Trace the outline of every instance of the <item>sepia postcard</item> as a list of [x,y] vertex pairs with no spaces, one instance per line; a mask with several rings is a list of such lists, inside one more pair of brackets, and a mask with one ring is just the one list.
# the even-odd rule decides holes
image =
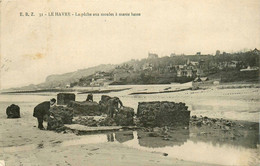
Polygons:
[[259,150],[260,76],[260,0],[80,0],[0,0],[0,71],[0,166],[174,166],[213,166],[217,165],[240,166],[258,166],[260,162]]

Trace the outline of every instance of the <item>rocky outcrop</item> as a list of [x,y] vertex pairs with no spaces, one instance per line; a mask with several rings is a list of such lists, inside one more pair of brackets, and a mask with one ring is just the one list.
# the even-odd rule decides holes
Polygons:
[[121,108],[120,108],[115,116],[115,118],[114,118],[117,125],[122,126],[131,126],[133,125],[134,109],[129,107],[123,107]]
[[17,105],[13,104],[9,106],[8,106],[6,110],[7,118],[20,118],[20,107]]
[[55,106],[51,108],[50,111],[51,116],[48,118],[48,122],[47,129],[50,130],[56,130],[64,126],[64,124],[72,124],[73,114],[73,110],[70,108],[69,108],[62,106]]
[[107,118],[101,120],[99,123],[100,126],[116,126],[116,123],[114,119],[109,117],[105,117]]
[[99,121],[95,120],[94,117],[77,117],[79,118],[75,119],[74,123],[87,126],[94,127],[95,127],[99,125]]
[[71,101],[75,101],[75,94],[73,93],[60,93],[58,94],[57,95],[57,104],[60,105],[66,105]]
[[185,103],[181,103],[169,102],[165,101],[161,102],[157,101],[159,102],[139,102],[138,104],[137,117],[139,118],[140,126],[149,127],[154,127],[159,126],[157,127],[170,126],[189,126],[190,112],[187,106],[185,106]]
[[67,106],[73,109],[74,114],[75,116],[79,115],[84,116],[100,116],[102,114],[101,107],[97,102],[89,102],[85,101],[81,102],[75,101],[71,101]]

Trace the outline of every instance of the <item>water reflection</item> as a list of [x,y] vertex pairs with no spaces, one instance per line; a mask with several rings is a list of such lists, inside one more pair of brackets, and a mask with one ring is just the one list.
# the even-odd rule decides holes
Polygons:
[[[206,163],[218,164],[227,165],[248,165],[258,163],[259,161],[258,152],[259,154],[259,144],[254,141],[247,141],[246,145],[244,143],[248,137],[243,138],[241,141],[237,140],[230,141],[228,140],[225,141],[220,139],[221,135],[218,137],[213,138],[208,136],[204,134],[198,135],[192,132],[196,129],[186,130],[176,131],[169,133],[169,140],[163,140],[163,137],[149,137],[147,133],[140,131],[128,131],[111,133],[92,135],[79,136],[79,139],[70,140],[58,143],[57,145],[56,142],[54,147],[65,147],[79,145],[94,144],[110,142],[111,143],[121,143],[122,145],[141,150],[151,152],[166,153],[169,155],[166,157],[172,157],[185,160]],[[46,148],[52,148],[54,144],[50,143],[51,144],[27,145],[11,147],[4,147],[0,148],[0,151],[5,152],[13,152]],[[249,138],[251,133],[248,133]],[[244,144],[242,146],[237,144]]]
[[227,145],[239,147],[250,148],[256,148],[259,144],[259,131],[258,127],[255,129],[249,129],[247,130],[243,129],[229,130],[225,131],[221,130],[213,130],[215,129],[209,130],[197,127],[190,127],[190,136],[189,140],[190,140],[196,143],[197,142],[203,142],[218,146],[223,146]]
[[156,148],[170,146],[180,146],[184,144],[189,138],[189,130],[183,130],[179,131],[168,133],[166,141],[163,136],[153,137],[149,137],[147,133],[148,132],[137,131],[137,135],[136,139],[138,137],[141,139],[138,139],[138,143],[140,146],[152,148]]
[[114,133],[110,133],[108,134],[107,135],[107,142],[114,142]]
[[115,138],[118,142],[123,143],[128,141],[134,139],[134,136],[132,131],[129,131],[125,132],[121,132],[115,133]]

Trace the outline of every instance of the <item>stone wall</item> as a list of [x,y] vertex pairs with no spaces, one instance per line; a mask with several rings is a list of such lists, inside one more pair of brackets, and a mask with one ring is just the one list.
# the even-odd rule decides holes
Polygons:
[[75,97],[76,98],[74,93],[61,93],[57,94],[57,104],[60,105],[66,105],[71,101],[75,101]]
[[137,117],[138,117],[140,121],[140,125],[146,127],[154,127],[159,126],[157,127],[170,126],[189,126],[190,112],[187,106],[185,106],[185,103],[179,103],[163,101],[164,102],[155,101],[157,102],[139,102],[138,104]]

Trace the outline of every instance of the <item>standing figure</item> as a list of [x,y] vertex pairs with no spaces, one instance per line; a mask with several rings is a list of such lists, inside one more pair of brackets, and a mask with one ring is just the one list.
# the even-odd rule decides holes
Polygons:
[[91,93],[89,94],[88,95],[86,101],[91,102],[93,102],[93,94]]
[[[123,103],[121,101],[118,97],[114,97],[108,100],[108,102],[107,107],[108,105],[108,116],[111,118],[113,118],[115,113],[119,110],[118,109],[122,107],[123,107]],[[120,103],[120,107],[119,106]]]
[[38,127],[40,130],[44,130],[43,121],[45,115],[50,116],[50,112],[49,111],[50,107],[54,105],[56,103],[56,99],[52,98],[54,99],[49,100],[51,101],[46,101],[39,104],[34,108],[34,111],[33,116],[37,118],[38,122]]

